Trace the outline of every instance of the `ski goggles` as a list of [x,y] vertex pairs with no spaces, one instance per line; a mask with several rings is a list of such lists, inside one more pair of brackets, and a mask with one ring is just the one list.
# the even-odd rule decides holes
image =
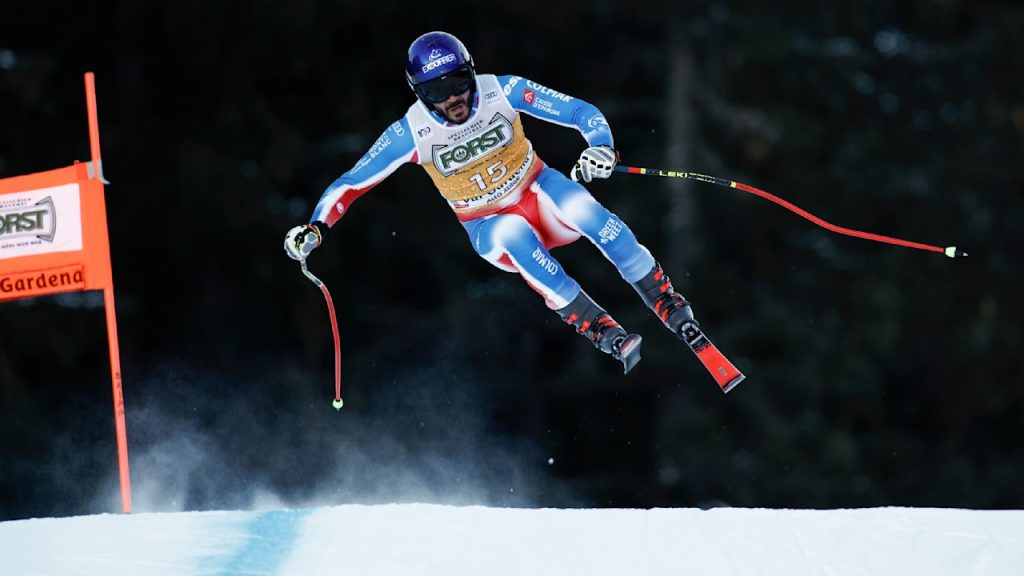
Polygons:
[[461,67],[447,75],[415,85],[414,89],[419,96],[430,103],[439,103],[443,102],[453,95],[459,95],[469,90],[473,84],[474,78],[472,72]]

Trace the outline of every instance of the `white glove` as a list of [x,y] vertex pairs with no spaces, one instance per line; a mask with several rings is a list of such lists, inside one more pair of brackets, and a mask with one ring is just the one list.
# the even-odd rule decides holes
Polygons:
[[321,233],[318,227],[311,224],[304,224],[292,228],[287,232],[284,242],[284,248],[287,255],[295,260],[305,260],[312,251],[321,244]]
[[593,178],[609,178],[617,162],[617,154],[610,146],[593,146],[584,150],[571,172],[571,176],[574,181],[590,182]]

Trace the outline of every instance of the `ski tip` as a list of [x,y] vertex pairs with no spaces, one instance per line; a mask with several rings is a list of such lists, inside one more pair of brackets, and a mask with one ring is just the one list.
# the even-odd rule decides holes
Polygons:
[[725,384],[722,388],[723,393],[728,393],[745,379],[745,376],[741,373],[735,377]]

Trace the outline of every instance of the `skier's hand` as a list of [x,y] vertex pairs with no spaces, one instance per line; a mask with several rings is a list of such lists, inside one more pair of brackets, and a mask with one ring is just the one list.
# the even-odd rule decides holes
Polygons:
[[609,178],[618,160],[618,153],[608,145],[590,147],[584,150],[571,172],[571,176],[574,181],[590,182],[593,178]]
[[284,248],[287,255],[295,260],[304,260],[314,249],[320,245],[322,238],[322,234],[317,226],[310,224],[304,224],[292,228],[286,235],[284,242]]

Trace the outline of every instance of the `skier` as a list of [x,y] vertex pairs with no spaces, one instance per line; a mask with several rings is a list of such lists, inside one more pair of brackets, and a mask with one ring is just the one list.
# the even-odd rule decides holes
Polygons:
[[[528,285],[544,297],[546,304],[603,352],[622,362],[627,374],[640,359],[641,336],[628,333],[571,278],[548,250],[571,243],[583,235],[593,243],[673,333],[685,340],[684,331],[697,327],[688,302],[674,289],[666,273],[623,221],[596,201],[580,183],[610,176],[618,159],[610,129],[602,113],[591,104],[518,76],[477,75],[470,53],[457,38],[437,30],[418,37],[409,47],[405,75],[417,98],[404,117],[390,125],[356,164],[327,187],[307,224],[294,227],[285,235],[284,248],[289,257],[301,261],[323,242],[329,230],[349,209],[353,202],[407,162],[423,166],[464,227],[477,254],[502,270],[519,273]],[[588,143],[571,172],[572,180],[539,159],[523,131],[520,112],[554,124],[576,128]]]

